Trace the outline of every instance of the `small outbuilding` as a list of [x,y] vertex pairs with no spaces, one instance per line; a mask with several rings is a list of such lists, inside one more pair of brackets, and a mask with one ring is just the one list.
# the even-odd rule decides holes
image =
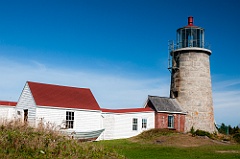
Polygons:
[[148,96],[148,98],[144,107],[147,108],[152,108],[155,112],[155,128],[163,128],[174,129],[180,132],[184,132],[185,128],[185,117],[187,113],[183,110],[177,100],[173,98],[162,97],[156,96]]

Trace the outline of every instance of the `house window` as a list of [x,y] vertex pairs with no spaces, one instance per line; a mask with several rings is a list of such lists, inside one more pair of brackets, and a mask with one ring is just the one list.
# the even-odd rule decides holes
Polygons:
[[74,112],[71,112],[67,111],[66,114],[66,128],[68,129],[69,128],[73,128],[74,122]]
[[142,119],[142,128],[147,128],[147,119]]
[[173,115],[169,115],[168,118],[168,128],[174,128],[174,116]]
[[133,125],[132,130],[137,130],[138,128],[138,119],[137,118],[133,118],[133,120],[132,127]]

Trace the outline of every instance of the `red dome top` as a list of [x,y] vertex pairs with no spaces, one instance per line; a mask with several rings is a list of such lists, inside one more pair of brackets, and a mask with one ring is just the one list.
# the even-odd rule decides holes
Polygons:
[[193,17],[191,16],[189,17],[188,18],[188,26],[194,26],[193,23]]

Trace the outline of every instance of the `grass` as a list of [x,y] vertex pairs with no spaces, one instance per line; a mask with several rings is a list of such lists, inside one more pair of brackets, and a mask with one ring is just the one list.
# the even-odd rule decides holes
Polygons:
[[173,131],[158,129],[147,131],[135,137],[128,139],[114,140],[82,143],[72,139],[69,139],[60,135],[51,128],[40,127],[36,129],[13,122],[0,125],[0,158],[8,159],[15,158],[21,159],[39,158],[72,158],[70,159],[79,158],[92,158],[90,159],[99,158],[106,158],[116,159],[120,158],[137,159],[143,158],[144,159],[186,159],[240,159],[240,144],[235,144],[225,143],[201,137],[192,137],[192,135],[178,133]]
[[117,153],[112,149],[106,149],[102,146],[96,146],[91,143],[85,143],[79,142],[75,140],[66,138],[67,137],[62,136],[52,129],[40,127],[36,129],[26,126],[16,122],[8,122],[10,123],[0,124],[0,158],[9,159],[16,158],[20,159],[41,158],[49,158],[47,159],[56,158],[69,158],[73,159],[78,158],[85,158],[85,159],[89,158],[93,159],[104,158],[124,158]]
[[126,139],[121,139],[123,140],[106,141],[102,141],[96,144],[100,144],[106,147],[113,148],[120,154],[125,156],[130,159],[148,158],[155,159],[160,159],[158,158],[165,159],[187,159],[185,158],[192,159],[197,159],[195,158],[202,159],[239,159],[240,157],[240,146],[238,145],[222,145],[193,147],[184,147],[166,146],[155,144],[144,143],[140,144],[139,143],[130,141]]
[[108,141],[103,141],[96,143],[105,147],[106,148],[113,148],[120,154],[126,156],[126,158],[133,159],[146,158],[157,159],[161,158],[162,159],[196,159],[240,159],[240,144],[231,144],[213,140],[208,138],[202,137],[192,137],[192,135],[178,133],[174,131],[170,131],[165,129],[152,129],[141,134],[135,137],[129,139],[125,139]]

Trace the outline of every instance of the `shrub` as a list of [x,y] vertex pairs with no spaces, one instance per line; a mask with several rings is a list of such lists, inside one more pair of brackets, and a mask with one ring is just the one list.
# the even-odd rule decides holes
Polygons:
[[134,138],[142,140],[151,140],[157,137],[163,136],[170,135],[177,132],[175,131],[177,130],[162,129],[151,129],[146,131],[145,131],[135,137]]
[[240,143],[240,133],[238,133],[234,135],[233,138],[236,142]]
[[206,136],[212,139],[214,139],[214,134],[212,134],[206,131],[197,129],[194,133],[194,130],[193,133],[189,132],[192,134],[195,134],[193,136],[197,135],[198,136]]
[[190,132],[192,135],[193,136],[197,135],[196,134],[194,129],[192,125]]
[[197,129],[199,130],[196,130],[195,134],[198,136],[206,136],[210,138],[212,138],[212,136],[209,132],[201,130]]

